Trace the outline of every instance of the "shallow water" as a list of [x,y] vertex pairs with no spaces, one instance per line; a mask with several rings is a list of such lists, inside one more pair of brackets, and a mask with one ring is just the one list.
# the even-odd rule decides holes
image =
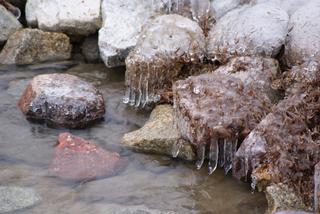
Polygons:
[[[138,112],[128,108],[121,102],[124,91],[124,69],[107,70],[104,65],[75,65],[71,63],[61,63],[24,67],[0,67],[0,185],[10,185],[33,188],[42,196],[42,202],[36,206],[16,213],[44,213],[48,214],[65,213],[89,214],[110,213],[175,213],[209,213],[218,214],[222,213],[231,214],[235,213],[254,214],[264,213],[266,206],[266,201],[264,195],[259,193],[251,194],[249,185],[238,182],[230,176],[225,176],[221,170],[208,177],[206,167],[199,171],[196,170],[194,164],[176,160],[167,157],[135,153],[120,144],[123,134],[141,127],[148,118],[149,112]],[[64,72],[69,66],[75,66],[66,72],[74,74],[94,83],[104,95],[107,109],[105,120],[89,128],[81,130],[52,129],[43,124],[37,124],[28,122],[16,106],[18,100],[28,82],[34,76],[41,73]],[[124,172],[119,175],[112,177],[85,183],[65,183],[50,175],[47,169],[51,161],[58,134],[64,131],[69,131],[93,142],[108,150],[115,151],[128,158],[130,163]]]

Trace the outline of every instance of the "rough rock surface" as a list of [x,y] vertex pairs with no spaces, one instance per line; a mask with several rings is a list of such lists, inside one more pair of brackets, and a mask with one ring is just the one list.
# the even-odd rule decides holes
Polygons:
[[211,3],[211,10],[213,14],[213,16],[215,20],[219,20],[222,17],[227,13],[232,10],[246,3],[248,3],[251,1],[249,0],[212,0]]
[[50,171],[55,175],[60,178],[64,180],[71,181],[87,181],[112,176],[118,173],[124,169],[126,165],[126,161],[120,157],[118,153],[109,152],[79,137],[72,135],[69,133],[63,133],[59,135],[58,144],[55,149],[55,155],[52,163],[50,166]]
[[314,181],[314,209],[316,213],[320,213],[320,162],[315,166]]
[[256,55],[271,57],[275,57],[279,52],[284,44],[288,30],[288,26],[289,18],[287,12],[271,4],[259,4],[254,6],[245,6],[232,10],[220,19],[210,31],[207,39],[208,47],[207,47],[209,58],[216,59],[223,63],[233,56],[245,56]]
[[126,84],[127,90],[124,102],[137,107],[141,106],[143,107],[147,104],[155,103],[165,96],[166,93],[171,91],[173,81],[180,79],[199,72],[199,68],[192,68],[200,64],[205,52],[205,38],[203,32],[197,23],[187,18],[175,14],[173,15],[165,15],[159,16],[147,23],[144,27],[140,35],[136,48],[131,52],[126,60]]
[[70,58],[71,52],[71,45],[69,39],[65,34],[59,33],[50,33],[35,29],[23,29],[12,34],[0,54],[0,64],[16,64],[20,65],[27,64],[33,64],[48,61],[52,61],[65,60]]
[[37,26],[41,29],[50,31],[63,32],[72,35],[80,36],[84,36],[95,33],[101,26],[101,14],[100,12],[101,0],[67,0],[69,1],[61,0],[28,0],[26,6],[26,17],[27,21],[30,26]]
[[[174,145],[178,141],[179,137],[178,131],[173,122],[173,109],[171,105],[160,105],[155,108],[151,114],[149,121],[140,129],[138,130],[124,135],[122,142],[124,144],[135,150],[148,153],[153,153],[171,156]],[[184,143],[181,147],[179,152],[178,157],[179,158],[187,160],[195,160],[195,154],[190,144]]]
[[75,76],[67,74],[45,74],[34,77],[25,90],[19,101],[18,106],[28,119],[45,121],[48,125],[59,126],[74,128],[82,128],[104,117],[105,109],[103,95],[91,84],[86,82]]
[[267,0],[251,0],[251,2],[255,4],[264,3],[274,4],[274,5],[279,7],[286,11],[287,11],[288,15],[290,16],[298,9],[302,7],[306,4],[312,1],[312,0],[307,1],[303,0]]
[[6,8],[1,5],[0,6],[0,30],[1,28],[0,35],[0,44],[5,42],[9,37],[12,34],[18,30],[22,28],[22,26],[15,16],[13,16],[10,12],[6,10]]
[[291,17],[289,25],[290,30],[288,36],[286,44],[286,54],[285,54],[288,65],[295,65],[303,63],[312,59],[319,61],[320,59],[320,40],[319,36],[320,32],[320,24],[319,26],[320,18],[320,1],[311,1],[311,2],[302,7],[295,12]]
[[37,204],[41,201],[41,198],[38,193],[37,193],[32,189],[28,188],[24,188],[12,186],[0,186],[0,213],[5,213],[17,211],[26,208],[33,206]]
[[217,168],[218,164],[227,172],[231,169],[233,157],[238,145],[241,141],[265,116],[270,110],[272,103],[268,95],[269,91],[268,86],[270,87],[272,77],[278,73],[278,66],[276,61],[272,59],[243,57],[233,59],[229,64],[221,67],[212,73],[200,75],[176,82],[173,89],[175,109],[175,119],[182,138],[192,143],[197,146],[197,154],[199,159],[197,163],[199,169],[202,165],[204,160],[207,144],[210,144],[209,159],[209,172],[211,173]]
[[81,50],[82,54],[87,62],[96,63],[101,61],[99,49],[98,44],[98,40],[97,36],[91,36],[86,38],[81,46]]

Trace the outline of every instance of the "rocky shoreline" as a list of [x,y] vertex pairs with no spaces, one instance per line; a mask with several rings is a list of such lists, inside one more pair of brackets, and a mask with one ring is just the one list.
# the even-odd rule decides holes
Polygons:
[[[139,152],[161,154],[196,162],[198,170],[208,162],[209,174],[221,167],[237,179],[251,184],[253,190],[265,191],[269,205],[268,213],[303,211],[320,213],[319,165],[320,161],[319,119],[320,110],[319,99],[320,75],[320,2],[316,0],[309,1],[295,0],[236,0],[232,1],[214,0],[134,0],[130,1],[122,0],[54,0],[48,1],[32,0],[22,1],[0,0],[0,64],[11,66],[31,66],[35,64],[62,61],[104,62],[106,67],[126,66],[124,103],[134,109],[154,109],[149,120],[140,130],[125,134],[122,141],[123,145]],[[63,127],[77,129],[95,125],[106,116],[104,101],[99,88],[81,78],[67,74],[56,73],[35,76],[21,96],[18,106],[28,120],[44,122],[52,128]],[[124,168],[121,155],[100,149],[80,138],[71,135],[64,138],[60,136],[53,168],[56,176],[66,180],[84,181],[112,176]]]

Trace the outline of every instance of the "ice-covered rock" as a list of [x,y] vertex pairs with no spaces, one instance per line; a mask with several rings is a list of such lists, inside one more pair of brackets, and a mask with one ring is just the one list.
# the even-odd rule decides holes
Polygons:
[[69,38],[64,34],[60,33],[56,33],[46,32],[36,29],[27,29],[20,30],[16,32],[10,36],[0,55],[0,64],[16,64],[20,65],[27,64],[33,64],[42,62],[51,61],[65,60],[70,58],[71,54],[71,46]]
[[22,28],[22,26],[15,16],[8,11],[7,10],[5,7],[0,4],[0,44],[5,42],[9,37],[12,34],[18,30]]
[[126,160],[122,159],[118,153],[113,152],[109,152],[79,137],[73,135],[69,133],[63,133],[59,135],[58,144],[55,149],[55,155],[51,165],[50,166],[50,171],[55,175],[60,178],[64,180],[71,181],[88,181],[101,178],[109,177],[114,175],[118,173],[124,169],[126,165]]
[[275,57],[279,52],[284,44],[288,30],[288,26],[289,18],[287,12],[271,4],[259,4],[254,6],[245,6],[232,10],[220,19],[210,31],[207,40],[208,45],[207,49],[209,58],[218,60],[223,63],[233,56],[257,56],[255,55],[270,57]]
[[287,38],[286,47],[286,54],[285,54],[288,65],[296,65],[301,64],[310,60],[311,59],[318,61],[320,60],[320,36],[319,38],[320,30],[320,1],[312,1],[299,9],[291,16],[289,26],[289,33]]
[[45,74],[34,77],[25,90],[19,101],[18,106],[28,119],[43,121],[50,125],[74,128],[82,128],[104,117],[105,109],[103,96],[93,85],[75,76],[67,74]]
[[212,173],[217,168],[218,164],[225,169],[226,173],[231,169],[234,154],[243,138],[263,119],[270,110],[272,103],[268,95],[272,77],[278,73],[278,65],[274,59],[260,58],[240,57],[232,60],[229,64],[221,67],[212,73],[203,74],[199,76],[190,77],[185,80],[177,81],[173,87],[175,111],[175,120],[182,138],[196,145],[198,158],[197,168],[200,168],[204,162],[205,150],[208,144],[210,145],[209,156],[209,173]]
[[63,32],[72,35],[80,36],[84,36],[95,33],[101,26],[101,15],[100,10],[101,4],[101,0],[70,0],[66,1],[62,0],[28,0],[26,6],[26,17],[27,21],[30,26],[37,26],[41,29],[50,31]]
[[127,89],[124,102],[137,107],[157,102],[166,95],[166,93],[171,92],[172,85],[173,81],[180,79],[199,72],[201,70],[194,68],[201,64],[205,51],[205,38],[203,32],[197,23],[187,18],[177,15],[163,15],[151,20],[144,26],[135,49],[131,52],[126,60],[126,85]]
[[211,10],[213,14],[214,19],[217,20],[221,18],[223,16],[228,12],[246,3],[248,3],[251,1],[249,0],[212,0],[211,3]]
[[[285,10],[289,15],[290,16],[298,9],[302,7],[306,4],[310,2],[310,0],[308,1],[302,0],[251,0],[252,3],[258,4],[263,3],[267,3],[275,5]],[[312,1],[314,0],[311,0]]]
[[[159,105],[151,113],[149,121],[140,129],[136,131],[125,134],[122,140],[122,143],[133,149],[137,151],[149,153],[153,153],[172,156],[172,150],[179,138],[179,134],[177,129],[173,123],[173,107],[170,105]],[[174,156],[187,160],[195,160],[195,154],[190,144],[184,141],[180,146],[179,153],[175,153]]]

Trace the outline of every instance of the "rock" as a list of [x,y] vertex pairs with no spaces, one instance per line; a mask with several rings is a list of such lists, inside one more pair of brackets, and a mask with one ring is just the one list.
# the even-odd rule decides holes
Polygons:
[[301,64],[310,60],[311,59],[318,61],[320,60],[320,39],[318,35],[320,34],[320,24],[319,26],[320,18],[320,1],[311,1],[311,2],[302,7],[295,12],[291,17],[289,25],[290,30],[287,38],[286,47],[286,51],[285,55],[288,65],[296,65]]
[[215,27],[210,30],[209,35],[207,39],[208,47],[207,47],[209,58],[219,61],[223,63],[234,56],[254,56],[275,57],[279,52],[284,44],[288,30],[288,24],[289,18],[287,12],[270,4],[259,4],[254,6],[245,6],[232,10],[224,16],[216,23]]
[[249,0],[212,0],[211,3],[211,9],[215,20],[219,20],[222,17],[227,13],[232,10],[246,3],[248,3],[251,1]]
[[79,137],[73,135],[69,133],[63,133],[59,135],[58,144],[55,149],[55,155],[52,163],[50,166],[50,171],[55,175],[60,178],[64,180],[71,181],[87,181],[96,179],[101,178],[109,177],[115,175],[124,169],[126,165],[126,161],[120,157],[118,153],[109,152]]
[[[266,188],[266,196],[268,203],[268,209],[267,214],[271,214],[275,213],[279,211],[288,210],[305,210],[306,208],[303,203],[301,199],[296,195],[295,195],[294,191],[289,188],[288,187],[288,186],[281,184],[277,184],[279,185],[272,185]],[[304,213],[299,213],[302,214]]]
[[314,209],[316,213],[320,213],[320,162],[315,166],[314,181]]
[[302,7],[311,1],[299,0],[289,0],[291,1],[285,0],[253,0],[250,2],[254,2],[256,4],[265,3],[269,3],[279,7],[286,11],[290,17],[297,9],[298,9]]
[[22,26],[15,16],[13,15],[8,11],[7,11],[5,7],[3,7],[0,3],[0,30],[1,28],[0,35],[0,44],[5,42],[9,37],[12,34],[18,30],[22,28]]
[[70,58],[71,54],[71,46],[69,38],[65,34],[59,33],[50,33],[35,29],[23,29],[12,34],[0,54],[0,64],[16,64],[20,65],[27,64],[33,64],[42,62],[51,61],[65,60]]
[[[171,156],[174,145],[178,140],[179,136],[178,131],[173,123],[173,109],[171,105],[160,105],[155,108],[151,114],[149,121],[140,129],[136,131],[125,134],[122,140],[122,143],[133,149],[141,152],[150,153],[154,153],[163,155],[167,155]],[[192,148],[190,144],[184,143],[179,152],[178,157],[182,159],[189,160],[195,160],[195,155]]]
[[32,189],[28,188],[24,188],[12,186],[0,186],[0,213],[5,213],[17,211],[26,208],[31,207],[37,204],[41,201],[41,198],[38,193],[37,193]]
[[224,168],[226,173],[231,169],[233,157],[238,145],[241,141],[265,116],[270,110],[272,103],[268,95],[272,77],[278,73],[278,64],[272,59],[241,57],[232,60],[226,66],[222,66],[214,72],[191,77],[185,80],[181,80],[176,82],[173,88],[174,103],[175,109],[175,119],[182,138],[194,144],[197,148],[197,154],[198,158],[197,167],[200,168],[204,162],[206,145],[210,143],[209,162],[209,174],[213,173],[218,165]]
[[67,1],[61,0],[28,0],[26,6],[26,18],[29,25],[34,27],[38,26],[38,28],[49,31],[63,32],[69,35],[82,36],[86,36],[95,33],[101,26],[101,16],[100,12],[101,0],[71,0]]
[[85,58],[87,62],[91,62],[91,63],[95,62],[99,62],[101,61],[99,49],[98,42],[98,38],[95,36],[90,36],[85,39],[81,47],[81,50],[82,54]]
[[173,81],[184,78],[188,76],[199,72],[199,67],[204,56],[205,50],[205,38],[203,32],[197,23],[187,18],[175,14],[173,15],[167,15],[159,16],[149,22],[144,26],[139,38],[137,45],[133,51],[131,51],[126,61],[126,84],[127,90],[124,102],[132,106],[143,107],[149,104],[156,103],[162,98],[166,97],[166,94],[171,92],[172,84]]
[[44,121],[49,125],[73,128],[83,128],[104,117],[105,109],[103,95],[92,85],[75,76],[67,74],[45,74],[34,77],[28,85],[19,101],[18,106],[28,119]]

